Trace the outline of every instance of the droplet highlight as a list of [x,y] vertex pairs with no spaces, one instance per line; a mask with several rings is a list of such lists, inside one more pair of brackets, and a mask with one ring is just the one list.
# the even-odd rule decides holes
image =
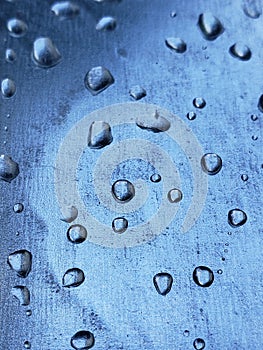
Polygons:
[[91,93],[92,95],[96,95],[100,93],[106,89],[111,85],[114,83],[114,79],[112,75],[108,69],[104,67],[100,66],[96,66],[98,67],[93,67],[86,75],[84,80],[85,86]]
[[67,270],[63,277],[62,282],[63,287],[71,288],[72,287],[77,287],[79,286],[84,282],[85,278],[84,272],[81,269],[77,268],[74,268]]
[[229,48],[229,53],[234,57],[242,61],[248,61],[251,57],[252,54],[250,48],[246,45],[242,43],[238,42],[234,44]]
[[18,163],[17,163],[10,157],[6,155],[0,155],[0,179],[6,182],[10,182],[9,183],[17,177],[19,173],[19,168]]
[[186,44],[181,38],[177,37],[169,37],[165,39],[165,43],[168,48],[178,53],[183,53],[187,50],[187,46]]
[[28,28],[27,24],[23,21],[19,19],[15,18],[12,18],[8,20],[7,24],[7,28],[10,35],[17,38],[21,37],[25,35],[28,29]]
[[88,147],[89,147],[93,149],[100,149],[110,144],[113,140],[113,138],[110,125],[107,123],[103,121],[93,121],[91,125],[89,130],[88,139]]
[[19,250],[9,254],[8,259],[8,263],[10,267],[14,270],[19,277],[26,278],[30,272],[31,271],[32,263],[32,255],[29,251],[25,250]]
[[87,237],[87,231],[85,227],[81,225],[77,224],[76,225],[72,225],[68,230],[67,233],[67,237],[70,242],[77,244],[83,243],[86,239]]
[[247,220],[247,215],[243,210],[239,209],[233,209],[228,212],[228,222],[230,226],[235,227],[239,227],[245,224]]
[[115,233],[121,234],[125,232],[127,230],[128,226],[128,220],[123,217],[116,217],[112,222],[112,228]]
[[138,85],[136,85],[132,87],[131,88],[129,91],[130,96],[135,100],[139,100],[145,97],[147,94],[145,89]]
[[11,293],[19,302],[21,306],[26,306],[30,304],[30,293],[29,289],[25,286],[23,286],[17,285],[19,286],[16,286],[11,289]]
[[171,290],[173,282],[173,277],[168,273],[159,273],[154,276],[153,281],[155,287],[157,292],[161,295],[164,296],[168,294]]
[[214,275],[211,269],[205,266],[199,266],[194,269],[193,275],[193,279],[196,284],[201,287],[207,287],[211,286],[214,280]]
[[156,110],[155,114],[153,115],[143,119],[137,118],[136,125],[142,129],[156,133],[160,132],[164,132],[168,130],[170,127],[170,123],[167,119],[160,115],[158,111]]
[[95,342],[95,340],[94,336],[90,331],[82,330],[74,334],[71,339],[71,343],[70,341],[72,348],[73,348],[77,350],[83,350],[90,349],[94,346]]
[[202,34],[206,40],[214,40],[220,36],[224,31],[224,28],[222,24],[219,19],[209,12],[205,12],[205,13],[200,14],[198,21],[198,25],[200,29]]
[[80,11],[80,10],[79,6],[70,1],[59,1],[61,2],[56,2],[51,6],[51,10],[59,19],[63,20],[68,19],[72,19],[78,15]]
[[203,171],[209,175],[214,175],[218,173],[222,168],[222,160],[220,156],[214,153],[208,153],[204,155],[201,160],[201,164]]
[[52,67],[56,65],[60,62],[62,57],[59,51],[50,38],[46,37],[40,37],[34,41],[33,48],[33,59],[36,65],[37,65],[42,68],[48,68]]
[[111,31],[115,29],[117,24],[117,23],[116,19],[110,16],[106,16],[102,18],[98,21],[98,22],[96,26],[96,30],[100,31],[103,30]]
[[11,79],[9,78],[5,78],[7,79],[3,79],[1,83],[1,90],[3,97],[7,98],[11,98],[16,92],[16,86],[15,82]]

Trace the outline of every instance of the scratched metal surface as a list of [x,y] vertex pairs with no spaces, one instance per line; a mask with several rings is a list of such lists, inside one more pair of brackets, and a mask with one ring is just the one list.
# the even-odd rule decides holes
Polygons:
[[[80,14],[70,20],[60,20],[50,10],[53,1],[0,1],[0,40],[1,44],[0,79],[13,78],[18,89],[12,98],[0,98],[0,152],[11,156],[20,166],[20,175],[10,183],[0,181],[1,200],[0,291],[0,348],[4,350],[23,349],[29,340],[32,349],[61,350],[71,348],[70,339],[79,330],[90,330],[95,336],[94,349],[194,349],[193,343],[196,338],[203,338],[206,349],[248,349],[259,350],[263,348],[262,316],[262,130],[262,115],[257,106],[259,96],[263,93],[262,46],[263,16],[253,19],[245,15],[241,1],[104,1],[75,1],[80,7]],[[178,224],[185,216],[184,204],[174,220],[154,240],[132,247],[113,249],[88,241],[76,246],[67,240],[66,234],[69,224],[60,220],[61,215],[54,187],[54,171],[59,145],[76,122],[97,109],[118,103],[133,102],[128,90],[134,85],[142,85],[148,94],[140,102],[155,104],[170,111],[182,119],[196,136],[205,153],[212,152],[219,154],[223,162],[222,170],[214,176],[208,176],[208,194],[200,216],[193,227],[185,234],[178,231]],[[31,56],[33,41],[40,36],[50,37],[62,55],[61,63],[49,69],[36,67]],[[84,78],[89,69],[99,65],[107,67],[114,77],[116,83],[94,97],[84,86]],[[206,41],[197,26],[198,16],[209,9],[224,24],[225,30],[215,41]],[[19,278],[7,263],[8,254],[20,249],[28,249],[33,255],[32,270],[26,279]],[[85,282],[77,288],[63,288],[61,279],[66,270],[76,266],[85,272]],[[192,274],[195,267],[201,265],[208,266],[214,273],[214,283],[208,288],[202,288],[193,281]],[[174,281],[170,293],[165,296],[158,294],[153,283],[153,276],[160,272],[170,272]],[[28,24],[28,32],[21,38],[11,38],[6,28],[6,21],[13,16],[22,19]],[[251,49],[252,57],[247,61],[241,61],[231,56],[228,51],[231,45],[242,39]],[[11,294],[11,288],[16,285],[26,285],[31,293],[31,305],[21,306]],[[246,212],[248,219],[244,226],[233,228],[228,224],[227,215],[232,208],[240,208]],[[165,44],[165,39],[172,36],[181,37],[187,44],[187,51],[182,54],[170,51]],[[115,16],[118,25],[114,31],[95,31],[97,20],[106,15]],[[191,191],[191,169],[186,165],[179,169],[188,195]],[[4,59],[6,47],[16,50],[17,60],[11,64]],[[193,98],[199,96],[207,101],[204,109],[196,109],[192,104]],[[23,202],[23,213],[14,213],[13,204]],[[189,111],[196,111],[197,119],[190,121],[185,117]],[[175,159],[184,162],[184,156],[177,149]],[[165,139],[160,147],[169,149],[169,142]],[[140,139],[144,136],[138,128],[135,133]],[[123,125],[123,134],[128,133],[130,127]],[[242,181],[241,174],[248,175],[248,181]],[[258,117],[254,122],[250,117],[253,113]],[[152,210],[146,204],[145,215]],[[172,11],[177,12],[175,17],[169,16]],[[33,310],[29,317],[25,310]],[[130,163],[127,170],[134,172]],[[149,141],[152,134],[146,132]]]

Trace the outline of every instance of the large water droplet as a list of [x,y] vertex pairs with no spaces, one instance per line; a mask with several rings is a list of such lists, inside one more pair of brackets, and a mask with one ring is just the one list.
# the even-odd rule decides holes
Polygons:
[[79,6],[75,4],[70,1],[62,1],[58,2],[55,2],[51,7],[51,11],[62,20],[67,19],[71,19],[78,15],[80,11]]
[[211,269],[205,266],[199,266],[194,269],[193,275],[193,279],[195,283],[199,286],[203,287],[207,287],[211,286],[214,280],[214,275]]
[[6,155],[0,155],[0,179],[9,183],[17,177],[19,173],[19,167],[17,163],[16,162],[12,160],[12,158]]
[[19,277],[23,277],[23,278],[27,277],[31,270],[32,264],[32,255],[29,251],[25,250],[19,250],[10,254],[8,258],[8,263],[11,268],[16,272]]
[[171,290],[173,282],[173,277],[168,273],[159,273],[154,276],[153,281],[154,285],[156,289],[159,294],[164,296],[168,294]]
[[180,38],[176,37],[170,37],[165,40],[165,42],[167,47],[173,50],[178,53],[184,53],[186,51],[187,47],[186,43]]
[[5,57],[6,61],[10,63],[13,63],[16,59],[17,57],[15,51],[12,49],[8,48],[7,50],[6,48]]
[[102,18],[98,21],[98,22],[96,26],[96,30],[100,31],[101,30],[108,30],[110,31],[115,29],[117,24],[116,19],[110,16],[106,16]]
[[204,155],[201,160],[201,164],[203,171],[210,175],[214,175],[218,173],[221,170],[222,166],[222,161],[221,157],[214,153],[208,153]]
[[223,33],[224,29],[224,28],[222,24],[219,19],[215,17],[212,13],[208,12],[199,15],[198,25],[205,39],[210,40],[215,40],[219,35]]
[[74,334],[71,339],[71,345],[74,349],[79,350],[84,350],[89,349],[93,347],[95,343],[95,339],[94,336],[91,332],[85,330],[81,330]]
[[233,209],[228,212],[228,223],[233,227],[237,227],[241,226],[245,224],[247,220],[247,216],[245,212],[243,210],[239,209]]
[[234,57],[240,60],[245,61],[249,60],[251,57],[251,52],[250,48],[246,45],[242,43],[238,42],[234,44],[229,48],[229,53]]
[[123,203],[129,202],[134,196],[135,194],[135,190],[134,186],[130,181],[126,180],[117,180],[112,186],[112,192],[113,196],[118,202]]
[[108,123],[101,121],[93,121],[91,125],[89,130],[88,139],[88,146],[91,148],[95,149],[99,149],[104,147],[110,144],[113,140],[111,129],[110,125]]
[[155,114],[143,119],[137,118],[136,125],[142,129],[144,129],[148,131],[151,131],[155,133],[159,132],[163,132],[167,131],[170,127],[170,122],[165,118],[159,114],[157,110],[156,110]]
[[61,55],[57,48],[53,43],[51,39],[47,37],[40,37],[34,41],[33,48],[33,58],[35,63],[40,67],[44,68],[48,68],[57,65],[61,60]]
[[261,112],[263,113],[263,94],[262,94],[259,99],[258,103],[258,107]]
[[62,281],[63,287],[68,287],[68,288],[72,287],[76,287],[80,285],[84,282],[85,278],[84,272],[81,269],[77,268],[73,268],[68,270],[67,270],[63,277]]
[[243,10],[245,14],[246,15],[251,18],[253,19],[257,19],[261,15],[262,11],[261,8],[262,4],[261,0],[243,0]]
[[6,78],[7,79],[3,79],[1,83],[1,90],[3,97],[8,98],[10,98],[15,94],[16,90],[16,85],[14,81],[12,79]]
[[93,67],[86,75],[84,80],[85,86],[93,95],[96,95],[100,93],[114,83],[114,79],[112,75],[108,69],[104,67],[100,66],[96,67]]
[[24,344],[24,348],[26,349],[30,349],[31,347],[31,343],[29,341],[25,341]]
[[12,18],[8,20],[7,24],[7,28],[9,32],[9,34],[13,37],[20,37],[24,36],[28,29],[27,24],[23,21],[19,19],[13,18]]
[[65,209],[63,218],[60,219],[65,222],[70,223],[76,219],[78,215],[78,209],[74,206],[69,206]]
[[132,87],[131,88],[129,91],[130,96],[134,99],[137,100],[139,100],[145,97],[146,95],[147,94],[145,89],[138,85],[136,85]]
[[204,340],[200,338],[196,338],[193,343],[194,348],[197,350],[203,350],[205,347],[205,342]]
[[11,290],[11,294],[16,298],[17,298],[21,306],[26,306],[30,304],[30,294],[29,289],[25,286],[21,286],[20,285],[13,287]]
[[206,105],[206,100],[205,102],[204,98],[200,97],[196,97],[195,99],[194,97],[193,104],[196,108],[197,108],[201,109],[205,107]]
[[181,201],[183,196],[182,192],[178,189],[176,189],[174,188],[169,191],[167,196],[169,201],[172,203],[177,203]]
[[115,218],[112,223],[112,228],[114,232],[119,234],[123,233],[127,230],[128,226],[128,220],[122,217],[117,217],[119,218]]
[[77,244],[81,243],[85,241],[87,237],[87,231],[85,227],[81,225],[77,224],[75,225],[73,225],[68,229],[67,234],[68,239],[73,243]]
[[14,205],[13,209],[15,213],[21,213],[23,211],[24,207],[22,203],[18,203]]

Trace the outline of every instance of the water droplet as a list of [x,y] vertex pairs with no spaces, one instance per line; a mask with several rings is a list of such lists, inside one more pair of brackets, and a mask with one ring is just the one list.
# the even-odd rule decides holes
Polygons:
[[21,37],[25,35],[28,29],[27,25],[24,21],[14,18],[12,18],[8,20],[7,24],[7,28],[9,32],[9,34],[13,37]]
[[242,43],[239,42],[234,44],[229,48],[229,53],[234,57],[240,60],[245,61],[249,60],[251,57],[251,52],[250,48],[246,45]]
[[187,113],[187,118],[190,120],[192,120],[196,119],[196,113],[192,111]]
[[208,153],[204,155],[201,160],[201,164],[203,171],[210,175],[214,175],[218,173],[221,170],[222,166],[222,161],[221,157],[214,153]]
[[252,115],[251,116],[251,120],[254,121],[258,120],[258,116],[254,114]]
[[262,12],[261,9],[261,4],[260,0],[243,0],[243,10],[245,14],[246,15],[251,18],[254,19],[255,19],[259,18]]
[[247,216],[245,212],[243,210],[239,209],[233,209],[229,211],[228,216],[228,223],[233,227],[237,227],[241,226],[245,224],[247,220]]
[[76,287],[80,285],[84,282],[85,278],[84,272],[81,269],[77,268],[73,268],[68,270],[67,270],[63,277],[62,281],[63,287],[68,287],[68,288],[72,287]]
[[119,234],[123,233],[127,230],[128,226],[128,220],[122,217],[117,217],[119,218],[115,218],[112,223],[112,228],[115,233],[119,233]]
[[185,330],[183,334],[185,337],[188,337],[190,334],[189,330]]
[[18,203],[14,205],[13,209],[15,213],[21,213],[23,211],[24,207],[22,203]]
[[12,79],[6,78],[7,79],[3,79],[1,83],[1,90],[3,97],[8,98],[10,98],[15,94],[16,90],[16,85],[14,81]]
[[20,234],[20,232],[18,231],[16,231],[16,236],[19,236]]
[[193,105],[197,108],[201,109],[205,107],[206,105],[206,101],[201,97],[196,97],[198,98],[194,98],[193,103]]
[[8,48],[7,50],[6,48],[5,57],[6,61],[11,63],[15,61],[17,57],[15,51],[12,49]]
[[155,133],[159,132],[163,132],[167,131],[170,127],[170,122],[165,118],[159,114],[157,110],[156,110],[155,114],[143,119],[138,118],[136,122],[136,125],[142,129],[144,129],[148,131],[151,131]]
[[178,14],[174,11],[173,10],[170,14],[171,19],[172,18],[175,18],[177,15]]
[[258,103],[258,107],[261,112],[263,113],[263,94],[262,94],[259,99]]
[[32,311],[30,309],[26,311],[26,316],[28,316],[28,317],[32,315]]
[[254,135],[252,135],[252,140],[255,141],[258,139],[258,136]]
[[187,47],[186,43],[180,38],[176,37],[168,37],[170,38],[166,38],[165,42],[167,47],[173,50],[178,53],[184,53],[186,51]]
[[117,180],[112,186],[112,192],[113,196],[118,202],[123,203],[128,202],[133,198],[135,194],[135,190],[134,186],[130,181],[126,180]]
[[173,282],[173,277],[168,273],[159,273],[154,276],[153,281],[154,285],[156,289],[159,294],[164,296],[168,294],[171,290]]
[[77,244],[82,243],[86,240],[87,236],[87,231],[85,227],[81,225],[77,224],[75,225],[73,225],[68,229],[67,234],[67,238],[73,243]]
[[93,149],[99,149],[104,147],[110,144],[113,140],[111,129],[110,125],[108,123],[101,121],[96,121],[92,122],[89,130],[88,139],[88,146]]
[[25,250],[19,250],[12,253],[8,256],[8,263],[11,268],[16,272],[19,277],[23,277],[23,278],[27,277],[31,270],[32,264],[32,255],[29,251]]
[[53,43],[51,39],[47,37],[40,37],[34,41],[33,48],[33,57],[34,61],[39,67],[44,68],[48,68],[57,65],[61,60],[61,55],[57,48]]
[[93,347],[95,343],[95,339],[94,336],[91,332],[85,330],[81,330],[74,334],[71,339],[71,345],[74,349],[79,350],[84,350],[89,349]]
[[115,29],[117,24],[116,19],[110,16],[106,16],[102,18],[98,21],[98,22],[96,26],[96,30],[100,31],[101,30],[108,30],[110,31]]
[[131,87],[131,89],[129,91],[130,96],[134,99],[137,100],[139,100],[145,97],[146,95],[147,94],[145,89],[138,85]]
[[11,294],[16,298],[17,298],[20,304],[21,305],[26,306],[30,304],[30,293],[27,287],[25,286],[21,286],[20,285],[13,287],[11,290]]
[[178,189],[171,189],[168,193],[168,200],[172,203],[177,203],[181,201],[183,196],[182,192]]
[[194,348],[197,350],[203,350],[205,347],[205,342],[204,340],[200,338],[196,338],[193,343]]
[[12,158],[6,155],[0,155],[0,179],[9,183],[18,176],[19,172],[19,168],[18,164],[14,161],[13,162]]
[[31,348],[31,343],[29,341],[25,341],[24,344],[24,348],[29,349]]
[[68,206],[65,211],[64,213],[64,217],[62,218],[60,219],[65,222],[70,223],[76,219],[78,215],[78,209],[74,206]]
[[219,19],[215,17],[212,13],[208,12],[199,15],[198,25],[201,31],[201,32],[206,40],[214,40],[220,35],[224,32],[224,28],[222,24]]
[[248,175],[244,174],[242,174],[241,177],[242,181],[246,182],[248,179]]
[[78,5],[75,4],[70,1],[61,1],[59,2],[55,2],[51,7],[51,11],[62,20],[67,19],[71,19],[75,17],[79,14],[80,10]]
[[211,286],[214,280],[214,275],[211,269],[205,266],[199,266],[194,269],[193,275],[193,279],[195,283],[199,286],[203,287],[207,287]]
[[92,94],[92,95],[96,95],[100,93],[106,89],[111,85],[114,83],[114,79],[112,75],[108,69],[101,66],[96,66],[98,67],[93,67],[86,75],[84,80],[85,86]]
[[150,178],[151,181],[155,183],[157,183],[161,181],[161,176],[159,174],[155,173],[156,174],[152,174]]
[[218,275],[219,274],[222,274],[223,273],[222,269],[221,269],[217,270]]

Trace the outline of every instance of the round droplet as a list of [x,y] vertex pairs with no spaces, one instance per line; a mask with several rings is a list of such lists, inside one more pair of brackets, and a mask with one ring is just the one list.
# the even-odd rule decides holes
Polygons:
[[183,334],[185,337],[188,337],[190,334],[189,330],[185,330]]
[[67,270],[63,277],[62,281],[63,287],[67,287],[68,288],[73,287],[77,287],[83,283],[85,279],[85,277],[84,273],[81,269],[77,268],[73,268],[68,270]]
[[221,170],[222,166],[222,161],[221,157],[214,153],[208,153],[204,155],[201,160],[201,164],[203,171],[209,175],[214,175],[218,173]]
[[258,116],[254,114],[252,115],[251,116],[251,120],[254,121],[258,120]]
[[26,316],[28,316],[28,317],[32,315],[32,309],[31,311],[30,309],[26,311]]
[[256,141],[258,138],[259,137],[255,135],[251,135],[253,136],[251,137],[253,141]]
[[16,90],[16,85],[14,81],[12,79],[6,78],[7,79],[3,79],[1,83],[1,90],[3,97],[8,98],[10,98],[15,94]]
[[251,17],[249,18],[255,19],[259,18],[262,12],[261,7],[261,0],[243,0],[243,10],[246,16]]
[[206,105],[206,101],[201,97],[196,97],[195,99],[194,97],[193,104],[196,108],[197,108],[201,109],[205,107]]
[[217,272],[218,274],[222,274],[223,273],[222,269],[218,269]]
[[20,37],[24,36],[28,29],[27,25],[24,21],[14,18],[12,18],[8,20],[7,24],[7,28],[9,32],[9,34],[13,37]]
[[0,155],[0,179],[9,183],[17,177],[19,173],[19,167],[17,163],[16,162],[12,160],[12,158],[6,155]]
[[168,273],[157,273],[153,278],[153,282],[156,289],[159,294],[164,296],[168,294],[171,290],[173,282],[173,277]]
[[15,51],[12,49],[8,48],[7,50],[6,48],[5,57],[6,61],[10,63],[14,62],[15,61],[17,57]]
[[129,91],[130,96],[134,99],[137,100],[139,100],[145,97],[146,95],[147,94],[145,89],[138,85],[131,87],[131,89]]
[[76,219],[78,215],[78,209],[74,206],[70,206],[65,209],[63,218],[60,219],[65,222],[70,223]]
[[67,234],[68,239],[73,243],[77,244],[81,243],[85,241],[87,237],[87,231],[85,227],[81,225],[77,224],[75,225],[73,225],[68,229]]
[[102,18],[98,21],[98,22],[96,26],[96,30],[100,31],[101,30],[106,30],[111,31],[115,29],[117,24],[117,23],[116,19],[110,16],[106,16]]
[[85,86],[92,94],[92,95],[96,95],[100,93],[106,89],[111,85],[114,83],[114,79],[109,70],[108,69],[101,66],[96,66],[98,67],[93,67],[86,75],[84,80]]
[[112,228],[114,232],[119,234],[123,233],[127,230],[128,226],[128,220],[122,217],[117,217],[119,218],[115,218],[112,223]]
[[22,203],[18,203],[14,205],[13,209],[15,213],[21,213],[23,211],[24,207]]
[[190,120],[192,120],[196,119],[196,113],[192,111],[187,113],[187,118]]
[[247,216],[245,212],[243,210],[239,209],[233,209],[229,211],[228,216],[228,223],[233,227],[237,227],[241,226],[245,224],[247,220]]
[[130,181],[126,180],[117,180],[112,186],[112,193],[115,200],[121,203],[125,203],[130,201],[135,195],[135,190],[134,186]]
[[153,183],[157,183],[161,181],[161,176],[159,174],[155,173],[151,175],[150,179]]
[[205,342],[204,340],[200,338],[196,338],[193,343],[194,348],[197,350],[203,350],[205,347]]
[[29,251],[25,250],[19,250],[12,253],[8,256],[8,263],[11,268],[16,272],[19,277],[23,277],[23,278],[27,277],[31,270],[32,264],[32,255]]
[[29,289],[25,286],[21,286],[20,285],[13,287],[11,290],[11,294],[19,301],[20,305],[25,306],[29,305],[30,303],[30,294]]
[[177,203],[181,201],[183,196],[182,192],[178,189],[171,189],[168,193],[168,200],[172,203]]
[[196,284],[201,287],[207,287],[211,286],[214,280],[214,275],[211,269],[205,266],[199,266],[194,269],[193,275],[193,279]]
[[241,177],[242,181],[246,182],[248,179],[248,175],[246,174],[242,174]]
[[92,148],[93,149],[100,149],[110,144],[113,140],[113,138],[110,125],[107,123],[103,121],[94,121],[93,123],[92,121],[90,128],[89,127],[88,142],[88,147]]
[[71,19],[75,17],[79,14],[80,10],[78,5],[75,4],[70,1],[62,1],[58,2],[55,2],[51,7],[51,11],[58,17],[62,20],[67,19]]
[[25,341],[24,344],[24,348],[26,349],[30,349],[31,347],[31,343],[29,341]]
[[170,37],[165,40],[165,42],[167,47],[173,50],[178,53],[184,53],[186,51],[187,47],[186,43],[180,38],[176,37]]
[[84,350],[89,349],[93,347],[95,343],[95,339],[94,336],[91,332],[85,330],[81,330],[74,334],[71,339],[71,345],[74,349],[79,350]]
[[258,103],[258,107],[261,112],[263,113],[263,94],[262,94],[259,99]]
[[229,49],[229,53],[234,57],[240,60],[245,61],[249,60],[251,57],[251,52],[250,48],[246,45],[242,43],[234,43]]
[[33,48],[33,57],[34,61],[39,67],[44,68],[49,68],[58,64],[61,60],[61,55],[57,48],[53,43],[51,39],[47,37],[40,37],[34,41]]
[[222,24],[219,19],[214,16],[209,12],[205,12],[207,13],[200,14],[198,21],[198,25],[201,31],[201,32],[206,40],[214,40],[220,35],[224,32],[224,28]]

